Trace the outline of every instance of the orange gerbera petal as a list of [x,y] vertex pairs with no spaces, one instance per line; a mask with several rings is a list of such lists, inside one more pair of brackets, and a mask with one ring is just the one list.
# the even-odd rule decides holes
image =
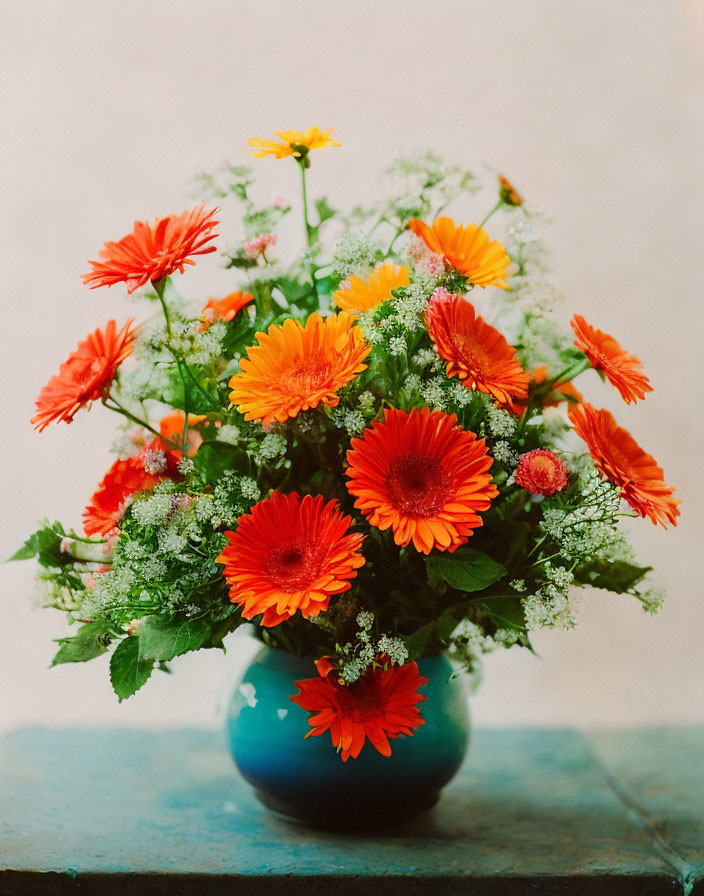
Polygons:
[[457,417],[423,407],[407,412],[387,408],[384,421],[367,428],[361,438],[353,439],[347,457],[348,492],[356,497],[355,505],[373,525],[383,530],[392,528],[395,542],[403,547],[412,541],[417,550],[427,554],[434,548],[453,551],[467,540],[482,522],[479,512],[487,510],[498,491],[491,481],[490,469],[492,462],[483,439],[457,425]]
[[357,759],[367,739],[380,754],[387,757],[391,755],[389,740],[402,734],[411,735],[424,721],[416,704],[426,699],[418,692],[418,688],[428,683],[428,679],[419,675],[417,663],[413,662],[401,666],[371,667],[352,685],[339,685],[332,676],[300,680],[295,682],[298,692],[289,699],[312,714],[307,721],[311,729],[306,736],[318,736],[329,730],[333,746],[340,752],[344,763],[351,756]]
[[643,371],[643,366],[638,358],[626,352],[612,336],[590,326],[582,316],[575,314],[571,324],[577,338],[573,344],[586,355],[592,367],[603,372],[612,385],[618,390],[622,398],[629,404],[645,397],[645,393],[653,391]]
[[514,399],[521,400],[527,398],[529,377],[518,362],[515,350],[498,330],[486,323],[481,316],[476,315],[474,307],[460,295],[435,293],[427,308],[428,331],[440,354],[446,361],[447,376],[451,377],[458,376],[463,384],[469,388],[483,392],[491,396],[502,405],[510,405]]
[[330,136],[333,129],[322,131],[316,125],[304,131],[276,131],[279,141],[270,140],[265,138],[251,138],[246,141],[254,149],[245,151],[250,155],[257,158],[273,155],[278,159],[290,156],[300,158],[313,149],[341,146],[340,142]]
[[354,317],[345,312],[324,319],[317,313],[311,315],[304,326],[292,318],[287,319],[282,326],[271,325],[266,333],[257,333],[257,345],[247,348],[247,358],[240,361],[240,372],[232,377],[230,400],[248,420],[262,419],[262,425],[267,426],[274,420],[282,422],[322,403],[334,407],[340,402],[336,392],[367,367],[363,362],[372,348],[365,343],[361,330],[353,325]]
[[573,428],[586,443],[595,465],[605,477],[620,489],[623,497],[638,514],[666,527],[667,522],[676,526],[676,518],[680,513],[678,506],[681,502],[673,496],[674,488],[665,484],[663,472],[652,456],[643,451],[628,432],[617,425],[612,415],[607,410],[598,410],[588,403],[569,406],[568,412]]
[[235,291],[229,294],[222,299],[218,300],[211,297],[202,310],[202,313],[208,323],[217,320],[230,321],[247,305],[254,299],[252,294],[248,292]]
[[119,366],[131,353],[136,334],[130,319],[118,333],[115,321],[110,320],[104,330],[97,329],[86,337],[60,366],[58,374],[52,377],[42,389],[36,401],[36,414],[30,421],[42,432],[50,422],[61,420],[70,423],[78,410],[103,396],[112,381]]
[[167,478],[174,478],[178,475],[176,465],[181,453],[164,450],[164,443],[156,439],[143,447],[138,455],[115,461],[107,472],[83,513],[84,529],[87,536],[108,535],[118,524],[135,493],[152,489],[156,484]]
[[503,244],[497,241],[490,241],[488,234],[480,227],[474,224],[456,225],[450,217],[438,217],[433,223],[432,228],[420,220],[416,219],[411,220],[408,225],[409,229],[423,240],[431,251],[443,257],[448,265],[467,277],[470,282],[483,288],[489,285],[507,289],[506,271],[510,263],[510,259]]
[[248,620],[263,613],[262,626],[273,626],[291,617],[299,610],[304,617],[316,616],[327,609],[331,595],[348,590],[355,571],[366,563],[360,549],[364,536],[359,533],[349,533],[351,518],[341,513],[334,499],[325,504],[322,496],[301,498],[296,492],[285,495],[275,493],[255,505],[249,514],[240,517],[236,531],[225,532],[229,542],[216,561],[224,565],[224,576],[230,588],[230,600],[242,607],[242,615]]
[[102,261],[90,261],[92,271],[81,276],[83,282],[93,288],[125,282],[129,294],[150,281],[156,282],[170,275],[177,270],[183,274],[186,265],[193,265],[192,256],[215,252],[216,246],[206,245],[218,235],[212,231],[219,222],[212,217],[218,212],[217,207],[208,211],[202,205],[178,216],[172,215],[157,220],[151,225],[147,222],[136,221],[132,232],[116,242],[106,242],[103,249],[98,251]]
[[392,290],[409,285],[409,272],[407,267],[396,265],[392,262],[387,262],[375,270],[366,281],[356,276],[351,276],[342,287],[333,294],[333,301],[342,309],[349,312],[365,312],[385,301],[392,298]]
[[[168,415],[161,419],[159,426],[159,430],[163,438],[173,443],[181,444],[185,422],[185,415],[179,411]],[[197,430],[192,428],[208,418],[204,415],[188,414],[188,434],[187,453],[189,457],[193,457],[202,443],[202,436]]]

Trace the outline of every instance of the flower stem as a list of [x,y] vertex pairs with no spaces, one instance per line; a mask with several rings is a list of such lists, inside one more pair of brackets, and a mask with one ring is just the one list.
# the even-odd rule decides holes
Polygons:
[[491,209],[481,222],[479,226],[483,228],[484,226],[494,214],[497,211],[504,205],[503,199],[499,198],[499,199],[492,209]]
[[590,361],[586,357],[569,366],[559,373],[554,379],[550,381],[553,387],[565,382],[569,382],[577,376],[591,367]]
[[108,397],[112,404],[108,404],[105,398],[103,402],[108,409],[121,414],[132,422],[146,429],[151,432],[163,441],[169,443],[174,447],[179,448],[180,446],[172,440],[164,436],[147,422],[128,411],[117,399],[112,393]]
[[312,228],[309,219],[307,189],[305,157],[297,159],[301,173],[302,200],[304,224],[305,229],[307,246],[310,258],[309,269],[313,288],[315,295],[319,303],[319,297],[315,275],[316,271],[316,267],[313,260]]

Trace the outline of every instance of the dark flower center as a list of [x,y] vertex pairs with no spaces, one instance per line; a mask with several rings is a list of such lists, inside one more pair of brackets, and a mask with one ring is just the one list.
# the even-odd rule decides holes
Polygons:
[[305,538],[292,538],[271,551],[266,558],[265,564],[267,572],[278,588],[285,592],[290,593],[302,590],[309,586],[317,577],[323,564],[325,554],[325,550],[323,546]]
[[419,518],[432,517],[443,507],[453,492],[452,479],[443,468],[440,461],[425,457],[408,454],[399,456],[392,461],[386,480],[390,498],[394,507],[405,514]]

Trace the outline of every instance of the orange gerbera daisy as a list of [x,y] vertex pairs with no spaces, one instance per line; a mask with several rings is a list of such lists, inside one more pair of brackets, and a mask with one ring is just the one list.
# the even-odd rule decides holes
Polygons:
[[407,267],[396,265],[392,262],[387,262],[375,270],[366,281],[356,276],[351,276],[344,285],[333,294],[333,300],[342,309],[349,312],[365,312],[385,301],[392,298],[392,290],[409,285],[409,272]]
[[436,293],[430,302],[427,311],[428,331],[440,354],[446,362],[447,375],[451,377],[458,376],[463,384],[469,388],[486,393],[502,405],[511,405],[512,401],[525,399],[528,393],[529,377],[518,362],[515,349],[510,346],[502,334],[476,314],[474,307],[460,295]]
[[136,332],[132,327],[133,320],[128,321],[118,333],[115,321],[110,320],[104,330],[97,329],[78,344],[77,348],[59,368],[59,373],[51,378],[41,391],[36,401],[36,414],[30,421],[42,432],[50,422],[61,420],[70,423],[78,410],[103,396],[112,381],[119,365],[132,353]]
[[[175,412],[160,419],[159,430],[163,438],[179,445],[181,444],[185,422],[185,415],[181,412]],[[207,419],[205,415],[188,414],[188,438],[187,453],[189,457],[193,457],[202,443],[202,436],[197,430],[192,428]]]
[[392,754],[389,740],[402,734],[411,735],[424,721],[416,704],[426,699],[418,692],[418,688],[428,683],[428,679],[420,676],[417,663],[413,662],[402,666],[370,667],[359,680],[350,685],[339,685],[332,676],[300,680],[295,682],[298,692],[289,699],[312,714],[308,721],[311,729],[306,736],[319,736],[329,730],[333,746],[340,752],[344,763],[351,756],[357,759],[367,739],[381,755],[388,757]]
[[412,219],[408,225],[409,229],[423,240],[432,252],[442,256],[447,264],[467,277],[470,282],[483,288],[489,285],[507,289],[506,270],[511,262],[503,244],[497,241],[490,241],[488,234],[480,227],[474,224],[456,225],[450,217],[438,217],[433,223],[432,228],[419,219]]
[[568,412],[573,428],[586,443],[595,465],[605,477],[621,490],[622,496],[638,514],[666,527],[667,522],[676,526],[676,518],[680,513],[678,506],[681,502],[674,498],[674,488],[665,484],[663,472],[652,456],[644,452],[628,432],[617,425],[612,415],[607,410],[598,410],[588,403],[569,406]]
[[387,408],[383,422],[378,421],[364,431],[362,438],[353,439],[348,453],[347,489],[356,498],[355,505],[373,525],[383,530],[392,528],[395,542],[402,547],[412,541],[417,550],[427,554],[434,548],[452,551],[466,542],[475,529],[483,524],[479,512],[488,510],[491,501],[498,493],[489,473],[492,462],[483,439],[457,425],[457,417],[425,407],[408,412]]
[[311,315],[304,326],[292,318],[287,319],[282,326],[271,325],[266,333],[257,333],[257,345],[247,348],[247,358],[240,361],[240,372],[232,377],[230,399],[247,420],[262,419],[262,425],[267,426],[274,420],[282,422],[322,403],[334,407],[339,403],[337,391],[367,367],[363,362],[372,348],[365,343],[361,330],[354,324],[354,317],[345,312],[323,319],[317,312]]
[[306,157],[311,150],[329,147],[337,147],[341,146],[340,142],[330,136],[333,129],[322,131],[318,126],[313,126],[304,131],[275,131],[280,140],[276,141],[257,137],[246,141],[254,149],[245,151],[250,155],[257,158],[273,155],[278,159],[292,156],[297,159]]
[[225,532],[229,542],[216,561],[224,565],[224,576],[230,588],[230,601],[242,606],[242,615],[248,620],[263,613],[262,626],[273,626],[291,617],[299,610],[305,618],[316,616],[327,609],[331,595],[348,590],[355,571],[366,563],[360,549],[364,536],[359,533],[349,533],[351,518],[342,514],[335,499],[325,503],[322,496],[301,498],[296,492],[285,495],[276,492],[254,506],[249,514],[240,517],[237,530]]
[[116,460],[107,472],[83,513],[84,529],[87,536],[104,536],[109,534],[118,524],[135,493],[152,489],[156,484],[166,478],[173,478],[177,476],[176,464],[180,456],[179,452],[164,451],[164,442],[156,439],[144,446],[138,455]]
[[229,294],[222,299],[218,300],[211,297],[202,310],[202,314],[208,324],[216,320],[230,321],[247,305],[254,300],[253,294],[246,292],[236,291]]
[[216,251],[216,246],[206,245],[218,235],[212,231],[219,222],[212,217],[218,212],[217,207],[208,211],[202,205],[192,210],[155,220],[154,225],[147,222],[136,221],[132,232],[116,242],[106,242],[103,249],[98,251],[102,261],[90,261],[92,271],[81,276],[83,282],[93,288],[125,282],[129,294],[150,281],[160,281],[177,270],[183,274],[186,265],[195,265],[191,256],[206,254]]
[[618,390],[622,398],[629,404],[645,397],[645,393],[653,391],[643,371],[643,366],[638,358],[626,352],[612,336],[590,326],[582,316],[575,314],[571,324],[577,338],[573,344],[586,355],[592,367],[603,372],[612,385]]

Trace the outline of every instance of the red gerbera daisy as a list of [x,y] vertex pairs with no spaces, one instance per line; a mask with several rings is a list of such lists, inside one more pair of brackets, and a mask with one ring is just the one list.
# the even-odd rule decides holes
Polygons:
[[482,522],[479,512],[487,510],[498,491],[491,481],[490,469],[492,462],[483,439],[457,425],[457,417],[423,407],[409,412],[387,409],[384,422],[377,422],[365,430],[362,438],[353,439],[347,455],[349,481],[346,488],[357,498],[355,505],[368,519],[371,524],[383,530],[392,528],[395,542],[403,547],[412,541],[417,550],[427,554],[434,547],[452,552],[467,539]]
[[428,331],[440,354],[446,362],[447,375],[451,377],[458,376],[464,385],[492,396],[501,405],[510,405],[514,399],[525,399],[528,393],[529,377],[518,362],[515,349],[510,346],[502,334],[476,314],[474,307],[461,296],[437,292],[429,303],[427,311]]
[[428,679],[420,676],[417,663],[413,662],[402,666],[370,667],[358,681],[350,685],[341,685],[334,680],[334,676],[306,679],[294,682],[299,691],[289,699],[313,714],[308,719],[311,729],[305,737],[318,736],[329,730],[333,746],[339,751],[344,762],[350,757],[358,758],[367,738],[380,754],[387,757],[391,755],[389,740],[402,734],[411,735],[424,721],[416,704],[426,699],[417,691],[420,686],[427,684]]
[[595,409],[590,403],[569,406],[568,412],[573,428],[586,443],[595,465],[607,479],[619,488],[624,499],[643,517],[649,517],[654,524],[660,523],[664,528],[668,522],[676,527],[676,518],[680,513],[678,506],[681,502],[673,496],[674,488],[665,484],[663,472],[652,456],[644,452],[628,432],[619,426],[608,411]]
[[119,366],[132,352],[136,331],[131,328],[133,321],[129,320],[118,333],[115,321],[110,320],[104,330],[97,329],[86,338],[59,368],[59,373],[51,378],[42,389],[36,402],[37,412],[31,421],[42,432],[50,422],[61,420],[70,423],[79,409],[101,398],[112,381]]
[[515,480],[517,484],[532,493],[549,496],[561,491],[566,487],[568,480],[566,464],[548,449],[536,449],[521,455],[515,474]]
[[643,371],[643,366],[639,359],[625,351],[612,336],[590,326],[582,316],[574,314],[571,324],[577,338],[573,344],[586,355],[592,367],[603,372],[612,385],[617,389],[624,400],[629,403],[645,398],[645,393],[653,391]]
[[230,600],[242,607],[242,615],[249,620],[263,613],[262,626],[273,626],[291,617],[299,610],[304,617],[316,616],[327,609],[331,595],[345,591],[351,587],[350,581],[365,561],[360,549],[364,536],[359,533],[349,533],[351,518],[340,513],[337,501],[331,500],[326,505],[322,496],[301,496],[294,492],[286,495],[275,493],[253,507],[250,513],[240,517],[236,531],[225,532],[229,543],[216,560],[225,566],[224,574],[230,589]]
[[206,254],[216,251],[216,246],[206,245],[218,235],[212,231],[219,222],[212,217],[218,212],[217,207],[208,211],[202,205],[192,210],[155,220],[154,225],[147,222],[136,221],[132,232],[116,242],[106,242],[103,249],[98,251],[102,261],[90,261],[92,271],[81,276],[83,282],[93,288],[125,282],[129,294],[150,281],[160,281],[177,270],[183,274],[185,265],[195,265],[190,256]]
[[115,461],[107,472],[83,513],[84,529],[87,536],[108,535],[118,524],[131,500],[137,492],[150,490],[164,478],[172,478],[177,475],[176,464],[181,452],[164,451],[164,443],[157,438],[144,446],[138,455]]

